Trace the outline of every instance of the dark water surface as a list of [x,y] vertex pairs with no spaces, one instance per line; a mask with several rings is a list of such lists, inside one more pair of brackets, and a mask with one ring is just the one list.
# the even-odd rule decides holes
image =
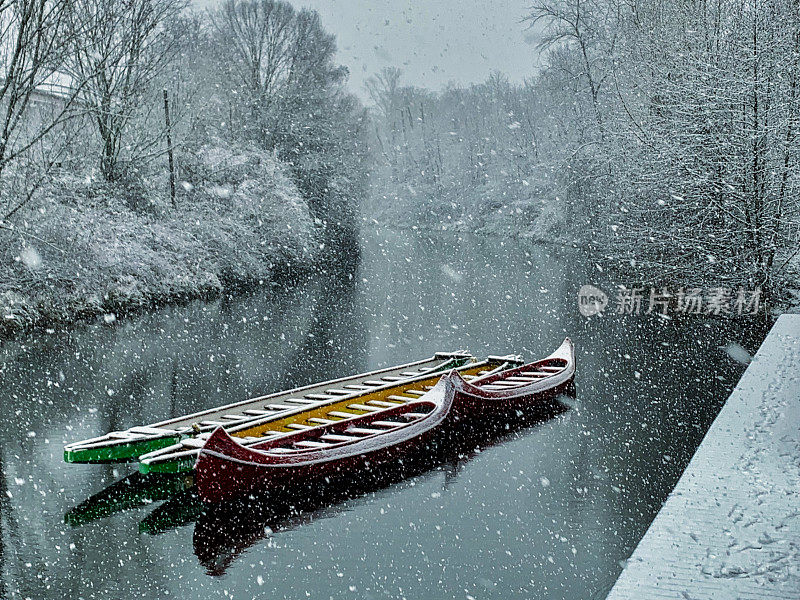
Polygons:
[[[171,308],[117,323],[39,335],[3,344],[0,444],[0,598],[67,599],[88,598],[495,598],[602,598],[679,476],[744,367],[730,360],[722,348],[733,341],[754,352],[760,337],[740,321],[666,321],[642,315],[586,320],[577,312],[576,289],[599,274],[579,253],[487,238],[377,231],[364,234],[364,260],[357,274],[323,276],[297,286],[230,300]],[[136,470],[129,465],[67,465],[62,462],[62,443],[287,387],[426,357],[438,350],[466,348],[477,355],[517,352],[532,360],[550,353],[568,333],[577,345],[576,406],[542,423],[519,427],[479,449],[460,449],[412,477],[350,491],[264,500],[256,508],[240,507],[226,516],[203,513],[190,491],[169,498],[184,482],[165,484],[169,491],[134,476],[107,492],[106,502],[80,503]]]

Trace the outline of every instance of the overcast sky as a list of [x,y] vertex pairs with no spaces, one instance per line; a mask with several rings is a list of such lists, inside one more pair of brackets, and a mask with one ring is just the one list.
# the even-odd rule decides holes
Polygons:
[[[526,24],[520,22],[526,13],[527,0],[296,0],[291,3],[296,7],[304,6],[319,11],[326,30],[337,36],[339,62],[350,68],[350,87],[362,96],[365,79],[387,65],[399,66],[404,71],[403,83],[439,89],[451,81],[461,84],[483,81],[492,70],[504,71],[512,80],[519,81],[535,72],[537,53]],[[200,6],[211,6],[217,4],[216,0],[197,0]]]

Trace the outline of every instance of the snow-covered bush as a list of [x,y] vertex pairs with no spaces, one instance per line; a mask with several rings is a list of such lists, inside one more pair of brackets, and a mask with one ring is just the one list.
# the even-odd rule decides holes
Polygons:
[[222,290],[263,284],[282,272],[309,269],[319,248],[307,203],[301,197],[286,170],[271,153],[225,145],[206,144],[184,158],[177,210],[171,208],[161,181],[110,183],[90,177],[60,176],[43,189],[16,227],[18,232],[0,231],[0,302],[3,313],[3,330],[28,328],[35,324],[56,323],[106,313],[119,313],[169,301],[218,295]]

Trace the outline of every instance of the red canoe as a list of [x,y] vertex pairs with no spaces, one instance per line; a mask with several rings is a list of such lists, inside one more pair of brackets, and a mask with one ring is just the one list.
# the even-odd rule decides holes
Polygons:
[[544,401],[571,392],[574,385],[575,367],[574,346],[570,339],[566,338],[560,347],[548,357],[539,361],[487,375],[481,378],[468,382],[455,371],[451,371],[450,377],[454,384],[456,393],[455,419],[473,420],[481,416],[490,416],[500,414],[512,414],[518,411],[527,411]]
[[346,473],[356,473],[371,466],[397,461],[400,456],[423,449],[441,433],[452,426],[469,425],[470,420],[496,418],[511,411],[527,411],[540,408],[548,401],[570,391],[573,385],[575,370],[574,348],[567,338],[558,350],[543,360],[500,372],[494,372],[468,383],[455,372],[444,375],[433,388],[417,400],[368,414],[285,435],[245,447],[219,428],[210,436],[201,450],[195,469],[195,480],[200,498],[207,502],[220,502],[258,488],[283,488],[295,482],[321,478],[332,479]]

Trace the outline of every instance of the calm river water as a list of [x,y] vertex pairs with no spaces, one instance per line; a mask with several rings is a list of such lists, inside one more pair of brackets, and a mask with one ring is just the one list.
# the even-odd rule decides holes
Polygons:
[[[171,308],[116,323],[84,326],[72,331],[44,333],[3,344],[1,356],[0,488],[0,598],[66,599],[189,598],[406,598],[411,599],[602,598],[671,489],[744,367],[730,360],[722,348],[733,341],[754,352],[760,335],[739,321],[665,320],[641,315],[586,319],[577,312],[576,289],[603,275],[578,252],[486,238],[377,230],[364,233],[364,260],[355,275],[334,274],[236,299]],[[413,477],[343,494],[287,500],[287,506],[262,506],[222,518],[204,511],[183,481],[139,480],[130,465],[69,465],[62,462],[62,443],[270,391],[430,356],[436,350],[467,349],[478,355],[518,352],[530,360],[547,354],[569,334],[577,344],[577,399],[571,409],[542,423],[518,427],[478,449],[459,450]]]

